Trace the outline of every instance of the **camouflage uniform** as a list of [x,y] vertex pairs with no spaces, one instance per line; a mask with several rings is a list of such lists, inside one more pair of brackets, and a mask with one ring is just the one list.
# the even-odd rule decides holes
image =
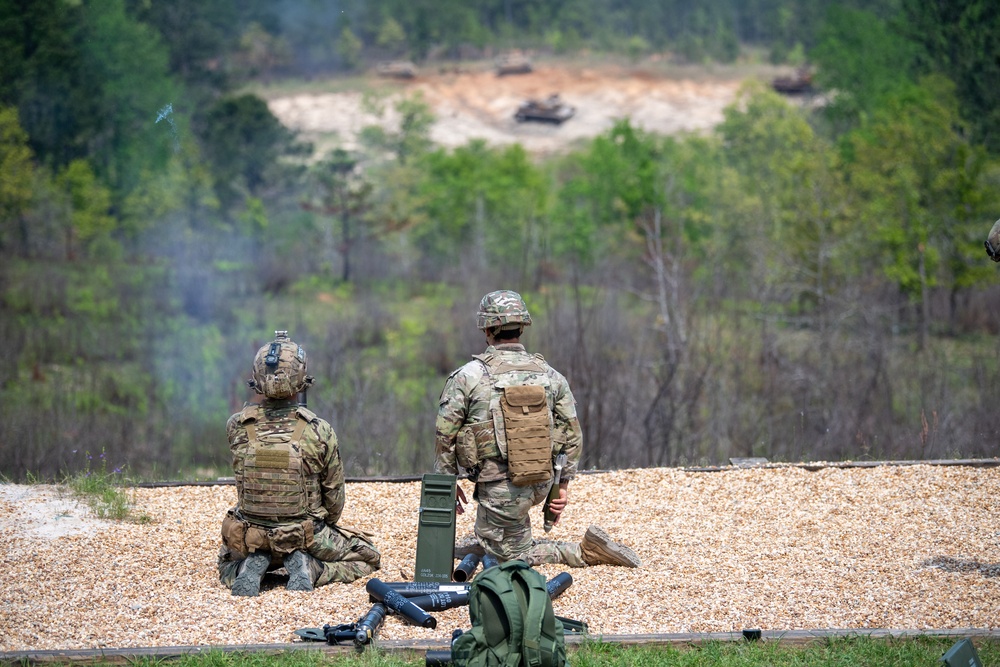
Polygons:
[[458,559],[470,553],[491,554],[501,561],[520,559],[531,565],[554,562],[575,567],[604,564],[639,568],[641,561],[631,549],[613,541],[600,526],[590,526],[579,543],[533,540],[529,512],[532,506],[543,503],[552,485],[556,456],[566,455],[560,482],[568,482],[576,476],[582,445],[582,433],[575,410],[575,402],[566,379],[537,354],[529,354],[519,340],[525,326],[531,326],[531,317],[519,293],[500,289],[482,297],[477,315],[477,327],[485,333],[489,348],[450,375],[441,395],[436,423],[436,472],[455,475],[464,467],[476,482],[473,498],[478,504],[473,538],[459,541],[454,552]]
[[[349,582],[380,569],[380,555],[366,535],[337,525],[345,504],[344,474],[337,439],[330,424],[299,404],[293,394],[312,382],[304,373],[305,359],[300,347],[280,336],[270,349],[283,355],[280,362],[288,366],[287,349],[298,349],[302,364],[287,374],[266,374],[257,364],[269,346],[262,348],[255,362],[254,387],[278,398],[266,397],[260,405],[250,404],[227,420],[227,431],[239,501],[223,520],[222,533],[223,542],[218,559],[220,581],[238,595],[256,595],[258,581],[239,593],[234,586],[243,565],[253,560],[258,567],[257,575],[284,565],[291,572],[289,556],[300,557],[304,580],[294,590],[303,590],[333,582]],[[270,556],[262,561],[258,554]]]
[[992,227],[984,244],[988,254],[991,259],[996,262],[1000,262],[1000,219],[998,219]]
[[[489,420],[494,390],[484,358],[498,359],[514,364],[532,363],[541,366],[549,380],[545,398],[553,418],[554,446],[553,458],[561,452],[568,456],[561,477],[566,483],[575,477],[581,452],[582,434],[575,410],[575,401],[565,378],[538,355],[529,354],[520,343],[501,343],[487,348],[485,354],[456,370],[448,379],[440,398],[436,426],[436,455],[435,470],[440,473],[457,474],[459,470],[456,454],[456,437],[464,425]],[[533,540],[529,512],[531,507],[544,501],[552,481],[526,486],[516,486],[509,480],[507,463],[501,455],[483,460],[477,476],[474,497],[478,502],[475,530],[478,546],[502,560],[519,558],[532,564],[563,563],[577,568],[585,565],[578,543]],[[459,545],[455,556],[463,557],[468,550],[477,550],[475,545],[465,543]]]

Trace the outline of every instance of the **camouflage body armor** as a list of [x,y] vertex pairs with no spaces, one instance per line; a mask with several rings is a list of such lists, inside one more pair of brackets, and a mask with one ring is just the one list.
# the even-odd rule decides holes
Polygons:
[[250,521],[266,523],[303,519],[321,509],[322,503],[318,476],[311,473],[303,463],[300,444],[304,430],[317,416],[304,407],[298,407],[281,417],[267,419],[261,406],[249,406],[240,413],[239,422],[247,431],[248,441],[235,452],[237,465],[235,472],[241,514]]
[[549,481],[552,476],[553,438],[553,418],[549,398],[550,379],[547,374],[544,359],[538,354],[519,361],[506,360],[502,354],[473,355],[483,366],[484,371],[480,384],[485,383],[490,391],[489,419],[463,426],[459,432],[456,444],[456,456],[460,465],[470,470],[478,470],[482,461],[491,458],[501,458],[507,463],[509,479],[517,486],[527,486]]

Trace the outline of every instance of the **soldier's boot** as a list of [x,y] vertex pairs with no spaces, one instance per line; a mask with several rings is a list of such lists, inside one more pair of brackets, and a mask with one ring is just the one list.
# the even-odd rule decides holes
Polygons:
[[589,565],[597,565],[604,564],[635,568],[641,565],[640,559],[632,549],[611,540],[608,534],[598,526],[592,525],[587,530],[580,545],[584,561]]
[[270,563],[270,553],[256,552],[251,554],[240,563],[235,580],[231,589],[232,595],[245,596],[255,596],[259,593],[260,585]]
[[296,550],[283,559],[283,563],[289,575],[289,580],[286,585],[286,590],[299,591],[312,591],[316,580],[322,572],[322,564],[316,558],[301,550]]

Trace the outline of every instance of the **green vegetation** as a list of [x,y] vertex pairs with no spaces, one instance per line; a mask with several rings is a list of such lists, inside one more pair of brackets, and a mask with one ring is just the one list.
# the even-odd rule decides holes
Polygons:
[[62,482],[87,503],[98,518],[102,519],[143,523],[150,523],[150,518],[144,513],[134,513],[135,502],[129,497],[128,482],[123,469],[117,468],[109,471],[104,451],[97,456],[98,464],[94,467],[94,456],[86,451],[83,455],[86,461],[83,470],[69,475]]
[[[725,463],[730,456],[766,456],[774,460],[992,456],[998,434],[993,409],[1000,401],[998,280],[981,244],[1000,207],[1000,164],[993,115],[1000,106],[995,50],[988,38],[1000,29],[997,3],[963,0],[940,11],[909,0],[684,3],[678,2],[345,2],[338,13],[311,3],[219,0],[73,2],[0,0],[0,443],[0,474],[14,480],[86,472],[75,451],[99,451],[144,478],[193,478],[227,472],[224,423],[248,396],[245,381],[252,353],[279,328],[289,329],[310,355],[310,407],[334,423],[349,475],[417,473],[431,468],[434,406],[446,375],[484,345],[472,315],[482,293],[504,286],[523,293],[536,319],[525,340],[570,378],[585,434],[585,468]],[[719,62],[813,64],[825,105],[796,105],[751,81],[712,133],[666,137],[649,134],[628,119],[560,156],[534,157],[520,146],[492,147],[479,140],[450,150],[433,146],[429,100],[412,97],[380,110],[402,122],[361,131],[362,145],[318,153],[281,125],[255,90],[332,75],[338,88],[387,57],[437,62],[481,58],[515,46],[588,62],[658,59],[657,68]],[[363,90],[373,111],[385,104],[372,87]]]
[[[802,647],[783,645],[779,643],[733,643],[717,642],[679,647],[629,647],[605,643],[588,643],[570,651],[568,663],[574,667],[626,666],[631,667],[722,667],[837,666],[906,667],[938,664],[938,659],[958,640],[935,638],[892,639],[847,638],[832,640]],[[319,651],[297,651],[277,656],[251,653],[233,653],[211,652],[194,656],[184,656],[170,661],[180,667],[319,667],[325,665],[336,665],[340,667],[399,667],[424,664],[423,658],[408,657],[404,654],[388,654],[375,649],[369,649],[360,655],[326,656]],[[999,664],[1000,646],[995,640],[978,640],[973,641],[984,665]],[[140,658],[132,662],[139,667],[158,664],[155,660]]]

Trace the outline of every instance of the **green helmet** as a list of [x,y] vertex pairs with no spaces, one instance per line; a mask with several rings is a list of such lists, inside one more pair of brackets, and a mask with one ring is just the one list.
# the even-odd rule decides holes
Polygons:
[[254,359],[251,378],[248,383],[256,392],[272,399],[292,398],[312,383],[313,378],[306,374],[307,363],[305,350],[301,346],[290,340],[286,331],[276,331],[274,341],[260,348]]
[[509,324],[514,324],[522,326],[531,326],[531,319],[526,305],[519,293],[509,290],[498,290],[485,295],[481,300],[477,317],[477,327],[482,330],[487,330]]

